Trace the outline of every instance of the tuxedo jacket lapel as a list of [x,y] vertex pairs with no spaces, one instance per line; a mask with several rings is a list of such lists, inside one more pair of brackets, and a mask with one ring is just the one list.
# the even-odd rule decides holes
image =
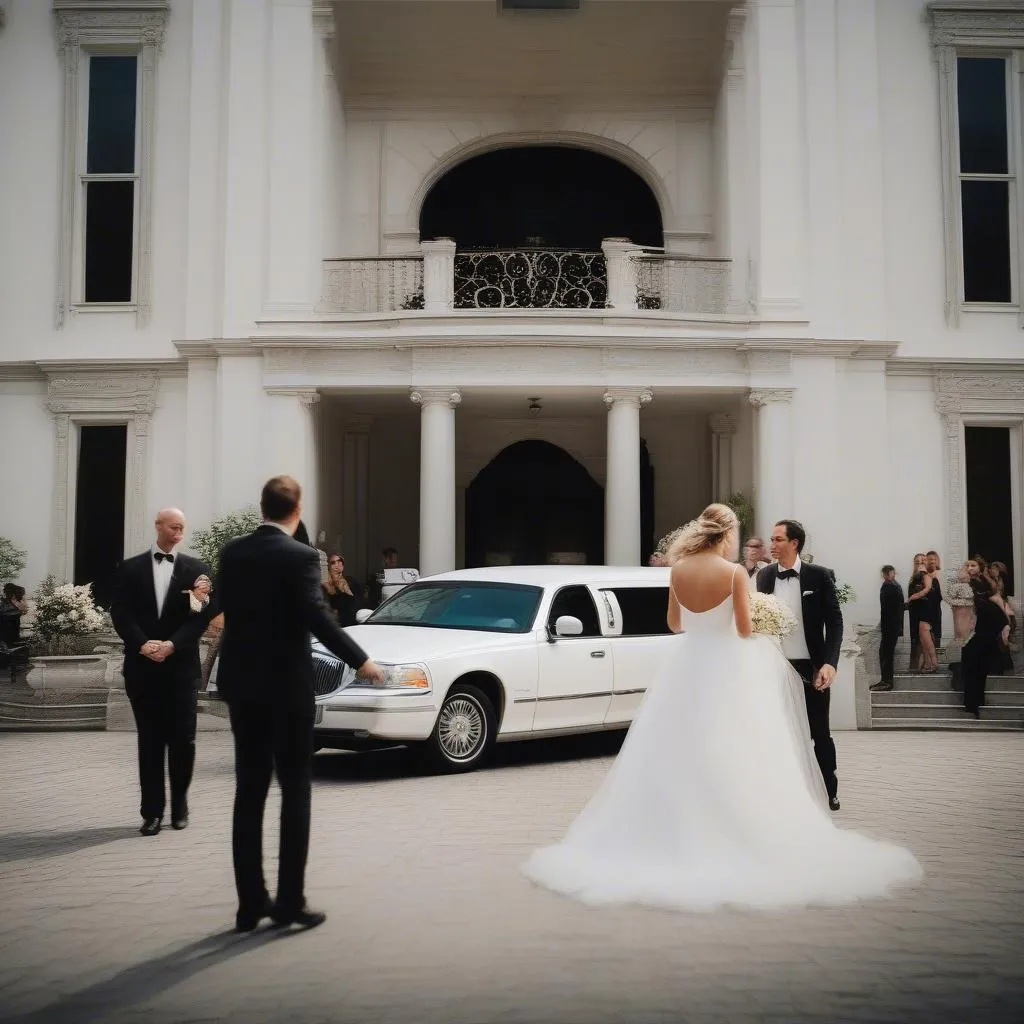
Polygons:
[[156,595],[152,563],[153,557],[151,552],[147,552],[139,557],[138,573],[136,582],[141,601],[144,602],[144,609],[147,615],[151,616],[154,623],[158,620]]

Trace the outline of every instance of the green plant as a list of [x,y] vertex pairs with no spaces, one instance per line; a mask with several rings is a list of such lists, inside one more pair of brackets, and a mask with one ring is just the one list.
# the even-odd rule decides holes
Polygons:
[[34,596],[30,610],[33,619],[36,653],[58,655],[82,653],[85,648],[91,648],[91,644],[82,642],[110,627],[109,617],[94,605],[91,584],[78,585],[59,583],[52,575],[46,577],[39,586]]
[[850,584],[846,583],[839,584],[837,581],[836,592],[838,601],[841,606],[856,599],[856,593]]
[[27,563],[27,553],[5,537],[0,537],[0,583],[17,582]]
[[212,573],[216,574],[218,570],[220,553],[224,546],[233,539],[250,533],[261,525],[262,517],[258,508],[252,506],[228,514],[213,522],[207,528],[194,531],[191,536],[189,545],[210,568]]
[[740,540],[741,546],[754,531],[755,513],[753,504],[743,493],[738,491],[730,495],[725,502],[735,513],[740,525]]

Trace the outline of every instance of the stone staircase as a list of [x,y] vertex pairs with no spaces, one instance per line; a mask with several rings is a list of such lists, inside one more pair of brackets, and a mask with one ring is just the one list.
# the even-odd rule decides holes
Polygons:
[[0,685],[0,730],[41,731],[102,730],[106,727],[108,689],[85,689],[70,691],[52,690],[36,691],[26,686]]

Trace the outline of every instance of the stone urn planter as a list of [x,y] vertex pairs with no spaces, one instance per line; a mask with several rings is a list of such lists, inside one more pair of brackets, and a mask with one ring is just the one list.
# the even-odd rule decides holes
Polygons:
[[92,654],[34,657],[30,659],[30,668],[26,680],[29,687],[36,690],[64,690],[97,689],[105,687],[107,682],[109,656],[105,653]]

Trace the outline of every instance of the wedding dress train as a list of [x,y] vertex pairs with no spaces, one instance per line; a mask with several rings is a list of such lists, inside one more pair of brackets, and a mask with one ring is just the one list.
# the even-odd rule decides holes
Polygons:
[[649,690],[618,755],[601,786],[559,844],[534,852],[522,871],[540,885],[590,904],[633,902],[679,909],[708,910],[724,905],[765,909],[813,905],[840,905],[886,895],[895,884],[921,878],[921,867],[909,850],[835,827],[810,742],[801,682],[771,638],[741,639],[736,632],[732,597],[700,614],[684,610],[686,632],[678,636],[661,677]]

